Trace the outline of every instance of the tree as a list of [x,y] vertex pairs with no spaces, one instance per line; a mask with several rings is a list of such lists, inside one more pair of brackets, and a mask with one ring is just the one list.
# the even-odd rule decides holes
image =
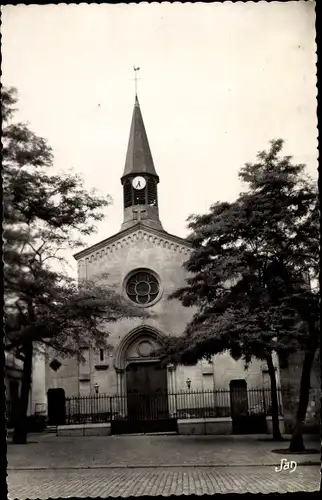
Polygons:
[[[31,132],[26,124],[12,122],[17,97],[15,89],[2,88],[3,142],[4,251],[5,317],[5,350],[23,360],[23,372],[18,414],[15,424],[13,439],[14,443],[25,443],[27,434],[27,409],[32,373],[33,353],[54,349],[62,356],[81,356],[82,346],[104,347],[108,342],[108,325],[124,317],[141,317],[145,315],[138,308],[130,306],[110,287],[103,286],[98,282],[83,281],[78,285],[68,275],[60,251],[67,248],[76,248],[82,245],[81,236],[91,234],[95,229],[95,222],[104,218],[103,209],[111,202],[109,197],[103,198],[84,190],[82,178],[73,174],[52,174],[53,160],[52,151],[44,139]],[[55,268],[51,265],[53,260],[63,265]]]
[[192,275],[187,280],[187,286],[176,291],[171,298],[178,298],[184,306],[197,306],[197,312],[182,338],[170,340],[164,352],[165,359],[187,363],[194,363],[200,358],[229,350],[234,357],[243,357],[247,363],[254,356],[267,361],[271,382],[272,394],[274,437],[279,438],[275,390],[276,382],[271,356],[274,351],[285,356],[298,349],[304,350],[305,356],[303,367],[299,407],[290,449],[304,449],[301,431],[307,408],[311,366],[318,344],[319,315],[318,292],[308,285],[308,277],[315,279],[318,274],[319,227],[318,222],[318,195],[316,186],[305,174],[303,165],[293,165],[290,157],[280,157],[283,145],[283,140],[273,140],[269,151],[259,152],[256,164],[247,164],[240,171],[240,177],[248,186],[248,191],[241,194],[234,203],[215,203],[207,214],[189,217],[189,228],[193,231],[189,238],[193,246],[193,251],[184,267]]
[[[302,429],[306,414],[309,396],[311,367],[319,344],[320,311],[318,278],[319,274],[319,200],[317,185],[305,173],[305,165],[293,165],[290,157],[279,157],[284,141],[271,141],[271,148],[269,152],[262,152],[258,154],[259,163],[247,164],[240,172],[241,179],[248,183],[252,194],[251,199],[254,204],[259,203],[263,214],[262,222],[265,223],[265,216],[270,218],[263,233],[267,247],[274,257],[270,263],[269,268],[272,278],[267,282],[272,303],[279,307],[285,317],[284,323],[292,324],[292,317],[301,319],[297,339],[299,347],[304,351],[304,357],[300,388],[300,399],[289,451],[304,451]],[[273,201],[268,212],[270,197]]]

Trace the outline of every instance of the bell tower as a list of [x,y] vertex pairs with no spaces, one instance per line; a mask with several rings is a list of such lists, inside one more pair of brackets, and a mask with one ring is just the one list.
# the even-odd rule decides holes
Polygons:
[[140,223],[146,226],[163,231],[162,225],[159,219],[158,200],[158,188],[159,178],[155,169],[137,95],[135,95],[135,100],[127,152],[124,171],[121,180],[123,187],[124,220],[121,229],[123,230]]

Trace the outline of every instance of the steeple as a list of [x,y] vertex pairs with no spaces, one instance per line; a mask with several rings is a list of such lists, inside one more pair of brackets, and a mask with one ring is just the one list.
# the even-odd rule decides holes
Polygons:
[[126,229],[139,223],[157,229],[163,230],[159,217],[158,208],[157,185],[159,182],[159,178],[156,172],[145,128],[137,94],[136,94],[129,139],[124,170],[121,180],[123,186],[124,206],[124,221],[122,225],[122,230]]
[[148,174],[158,178],[151,153],[139,103],[137,95],[135,97],[135,103],[133,113],[127,152],[124,171],[123,174],[122,179],[127,176],[133,174]]

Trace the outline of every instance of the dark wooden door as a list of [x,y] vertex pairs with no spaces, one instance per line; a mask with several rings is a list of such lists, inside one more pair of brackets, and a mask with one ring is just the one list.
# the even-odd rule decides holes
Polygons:
[[150,420],[168,417],[167,377],[167,373],[166,368],[161,367],[159,363],[132,363],[128,365],[126,373],[128,409],[128,418],[136,420]]
[[48,420],[48,425],[64,425],[66,422],[65,391],[61,388],[56,389],[49,389],[47,392],[47,398]]
[[14,426],[17,419],[19,407],[19,382],[14,380],[10,381],[9,390],[8,412],[8,424],[7,422],[8,427]]
[[245,380],[232,380],[230,383],[230,392],[231,412],[233,431],[234,434],[242,434],[247,433],[248,423],[249,425],[248,412],[248,405],[247,384]]
[[238,416],[247,415],[248,411],[247,385],[245,380],[232,380],[230,383],[231,410],[232,416]]

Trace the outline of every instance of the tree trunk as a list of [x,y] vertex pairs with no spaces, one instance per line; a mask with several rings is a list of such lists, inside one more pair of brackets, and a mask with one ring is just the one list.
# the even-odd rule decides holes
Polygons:
[[280,432],[279,423],[279,414],[278,401],[277,392],[276,375],[272,357],[271,353],[266,356],[266,358],[271,384],[271,391],[272,413],[272,418],[273,440],[276,441],[282,441],[283,438]]
[[316,348],[306,352],[303,363],[300,386],[300,395],[298,408],[296,416],[296,419],[289,448],[289,451],[298,452],[305,451],[305,449],[302,432],[308,405],[309,400],[310,380],[311,370],[315,354]]
[[18,405],[17,417],[14,423],[14,429],[12,442],[15,444],[26,444],[27,440],[27,414],[29,398],[29,394],[31,385],[32,371],[33,349],[32,342],[24,346],[23,352],[25,357],[24,359],[22,379],[21,390]]

